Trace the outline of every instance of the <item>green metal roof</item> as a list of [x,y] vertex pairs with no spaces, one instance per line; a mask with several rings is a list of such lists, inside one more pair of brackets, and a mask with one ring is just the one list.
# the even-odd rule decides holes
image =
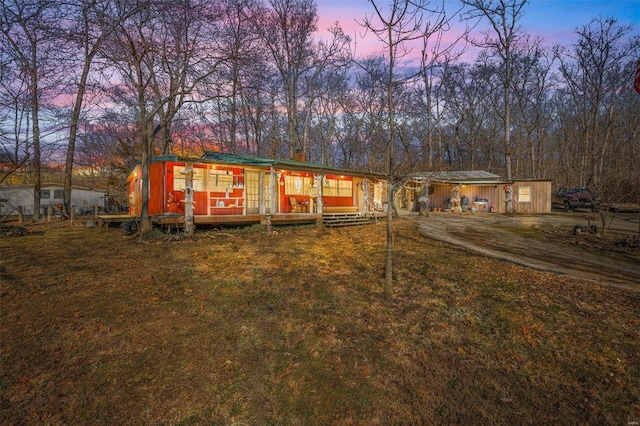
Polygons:
[[263,158],[254,156],[224,153],[218,152],[207,151],[203,154],[202,159],[209,161],[220,163],[243,165],[245,166],[249,165],[287,169],[299,171],[304,171],[322,173],[328,173],[355,176],[368,176],[381,179],[385,179],[384,174],[341,169],[320,164],[289,160]]
[[273,165],[276,160],[267,159],[254,156],[233,154],[211,151],[205,151],[201,158],[206,160],[228,164],[247,165],[263,166],[267,167]]
[[[234,165],[246,167],[251,166],[267,168],[271,167],[281,169],[304,172],[336,174],[337,175],[358,176],[376,179],[387,179],[384,174],[378,173],[341,169],[324,165],[290,160],[272,159],[248,155],[243,155],[209,151],[205,151],[202,157],[198,158],[179,156],[168,156],[154,157],[151,162],[171,161],[175,162],[219,164]],[[138,160],[131,168],[125,179],[125,185],[134,168],[142,163]]]

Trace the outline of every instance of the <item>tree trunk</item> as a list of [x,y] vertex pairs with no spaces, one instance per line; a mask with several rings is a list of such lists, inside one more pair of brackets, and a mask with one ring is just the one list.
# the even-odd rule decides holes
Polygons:
[[429,216],[429,181],[423,185],[421,190],[420,195],[418,199],[419,207],[419,216]]
[[71,118],[65,166],[64,185],[64,198],[63,203],[64,213],[70,214],[72,185],[73,165],[75,146],[79,124],[79,120],[82,107],[83,99],[86,88],[86,82],[88,78],[90,67],[90,58],[84,65],[75,100]]
[[144,118],[140,118],[139,131],[143,147],[142,153],[141,190],[141,212],[140,229],[141,235],[151,232],[152,224],[149,215],[148,207],[149,197],[150,162],[151,162],[153,150],[153,143],[151,136],[150,125],[144,117],[145,115],[144,110],[140,113]]
[[385,272],[385,277],[384,292],[385,296],[390,297],[393,295],[393,234],[392,221],[393,223],[394,187],[390,182],[389,186],[388,197],[387,214],[386,237],[386,249]]
[[[37,68],[31,70],[31,91],[32,129],[33,137],[34,159],[34,170],[35,174],[34,189],[34,212],[33,219],[36,221],[40,219],[41,195],[41,156],[39,118],[39,94]],[[37,61],[35,48],[32,48],[32,64],[36,64]]]

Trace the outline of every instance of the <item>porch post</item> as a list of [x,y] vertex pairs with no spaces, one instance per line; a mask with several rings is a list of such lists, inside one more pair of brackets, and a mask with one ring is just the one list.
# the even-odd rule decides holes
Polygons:
[[325,175],[323,174],[322,174],[314,178],[317,179],[317,191],[318,189],[317,196],[318,194],[317,201],[317,212],[321,214],[322,214],[323,210],[323,198],[322,200],[323,195],[322,184],[324,180]]
[[276,205],[276,192],[277,186],[280,182],[276,182],[277,176],[272,166],[270,169],[270,212],[268,212],[272,215],[277,213]]
[[194,227],[193,198],[193,168],[192,164],[185,164],[185,216],[184,220],[185,228],[185,234],[189,236],[193,236],[195,225]]
[[369,183],[367,178],[364,178],[362,182],[362,187],[364,200],[365,208],[365,215],[369,215],[371,211],[369,197]]
[[[265,212],[265,193],[264,189],[265,183],[265,174],[264,170],[259,172],[258,192],[259,214],[264,216]],[[245,187],[247,186],[246,184]]]

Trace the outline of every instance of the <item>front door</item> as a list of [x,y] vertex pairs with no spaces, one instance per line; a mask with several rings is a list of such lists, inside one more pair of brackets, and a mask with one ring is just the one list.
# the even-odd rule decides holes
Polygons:
[[270,175],[267,173],[256,171],[245,170],[245,189],[247,208],[247,214],[260,214],[260,175],[263,174],[264,180],[262,191],[264,195],[263,197],[264,209],[265,214],[269,214],[270,210]]

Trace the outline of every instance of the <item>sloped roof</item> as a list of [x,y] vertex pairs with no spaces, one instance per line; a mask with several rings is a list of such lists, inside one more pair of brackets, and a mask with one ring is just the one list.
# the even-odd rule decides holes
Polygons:
[[254,156],[224,153],[218,152],[207,151],[203,154],[202,159],[215,162],[230,164],[244,165],[245,166],[250,165],[266,167],[275,167],[290,170],[323,173],[328,173],[355,176],[369,176],[384,179],[384,174],[342,169],[319,164],[289,160],[263,158]]
[[441,171],[417,173],[412,176],[414,180],[456,184],[486,184],[497,183],[501,181],[500,176],[481,170],[476,170],[474,171]]
[[[207,151],[199,158],[180,156],[168,156],[154,157],[151,162],[171,161],[197,163],[221,164],[242,166],[271,167],[300,172],[322,173],[329,174],[366,177],[374,179],[386,179],[386,175],[380,173],[343,169],[328,166],[324,165],[290,160],[272,159],[248,155],[234,154],[210,151]],[[140,166],[141,162],[137,161],[130,169],[123,183],[125,186],[132,178],[132,173],[136,167]]]
[[264,166],[269,166],[273,164],[275,160],[268,159],[254,156],[233,154],[211,151],[205,151],[201,158],[206,160],[225,163],[228,164],[249,165]]

